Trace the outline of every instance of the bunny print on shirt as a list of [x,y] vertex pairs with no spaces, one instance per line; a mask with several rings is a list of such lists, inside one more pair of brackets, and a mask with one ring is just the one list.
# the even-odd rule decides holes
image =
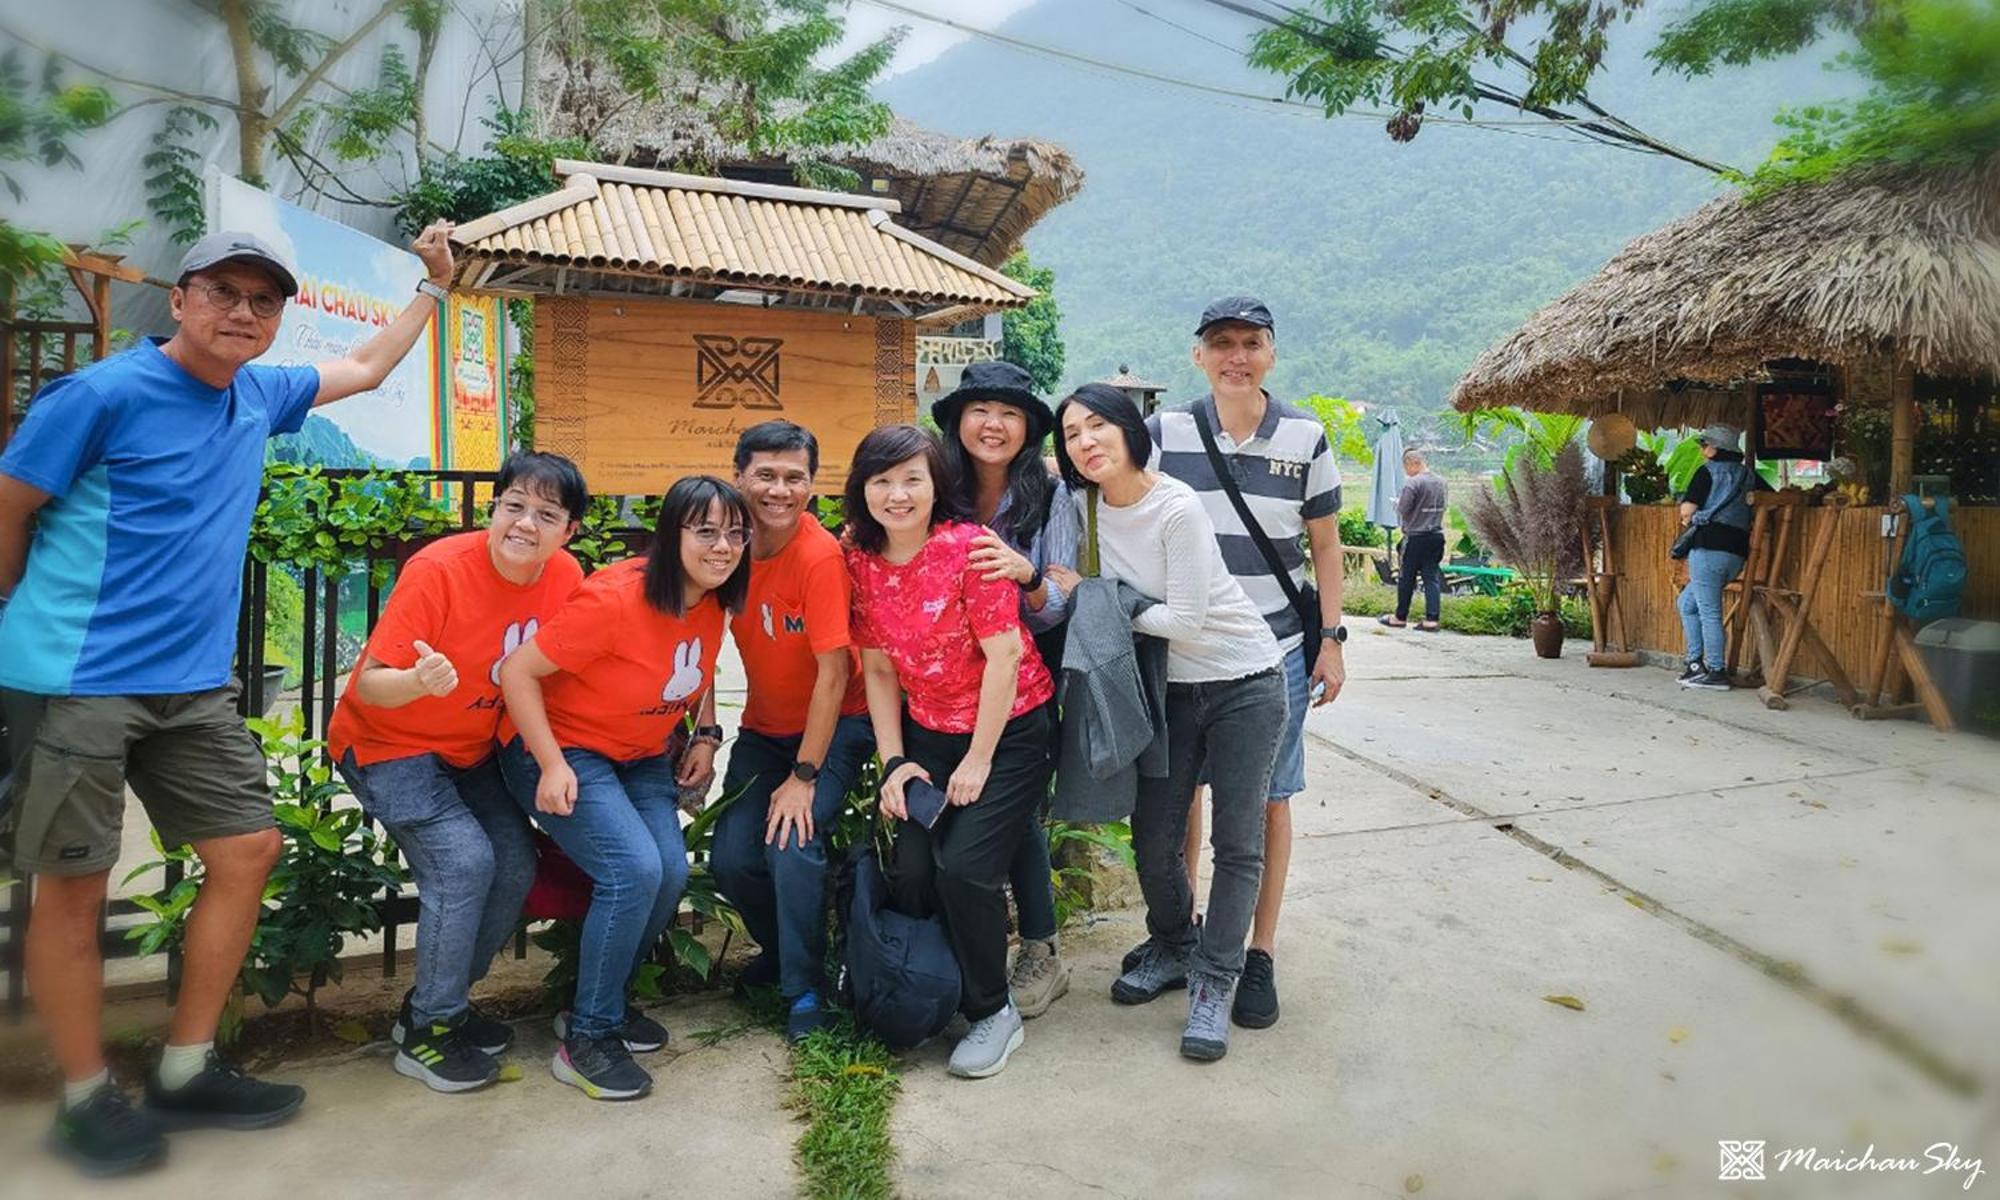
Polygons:
[[701,669],[703,644],[699,636],[678,644],[673,655],[674,671],[663,689],[662,699],[670,704],[684,701],[698,690],[702,682],[703,674]]

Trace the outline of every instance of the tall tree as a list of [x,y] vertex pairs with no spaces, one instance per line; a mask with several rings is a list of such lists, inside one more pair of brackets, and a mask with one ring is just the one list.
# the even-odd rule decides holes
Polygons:
[[1002,358],[1028,371],[1037,390],[1045,394],[1056,392],[1062,382],[1065,363],[1065,351],[1060,332],[1061,314],[1054,295],[1055,275],[1054,269],[1033,264],[1025,251],[1016,251],[999,269],[1010,278],[1036,289],[1040,294],[1024,307],[1003,313],[1003,335]]

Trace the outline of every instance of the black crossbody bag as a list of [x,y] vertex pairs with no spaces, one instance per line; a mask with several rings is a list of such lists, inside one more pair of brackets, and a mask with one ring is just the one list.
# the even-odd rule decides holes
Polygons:
[[1299,617],[1303,634],[1302,647],[1306,671],[1309,678],[1314,669],[1321,645],[1321,620],[1319,597],[1316,587],[1308,583],[1302,589],[1295,586],[1267,535],[1251,513],[1241,493],[1229,464],[1222,455],[1202,409],[1196,405],[1191,414],[1201,438],[1213,472],[1249,535]]

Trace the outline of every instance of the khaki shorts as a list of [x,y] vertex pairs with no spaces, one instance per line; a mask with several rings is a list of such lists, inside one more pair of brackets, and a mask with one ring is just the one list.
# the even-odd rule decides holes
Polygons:
[[139,696],[46,696],[0,689],[16,763],[14,823],[17,868],[24,872],[77,877],[107,870],[118,860],[128,784],[143,804],[163,844],[170,846],[260,831],[275,826],[264,757],[236,709],[237,687],[233,684],[206,692]]

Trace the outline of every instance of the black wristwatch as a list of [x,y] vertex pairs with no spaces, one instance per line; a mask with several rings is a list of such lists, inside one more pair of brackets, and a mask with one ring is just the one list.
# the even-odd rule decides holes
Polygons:
[[820,773],[821,769],[819,765],[800,760],[793,763],[790,774],[793,778],[803,782],[811,783],[815,781]]
[[710,741],[719,746],[724,738],[724,731],[721,725],[697,725],[692,730],[691,741]]
[[1320,634],[1323,640],[1329,639],[1337,643],[1344,643],[1348,638],[1348,630],[1344,623],[1329,627],[1322,627]]
[[1037,566],[1034,570],[1029,580],[1021,585],[1024,591],[1031,592],[1041,587],[1044,581],[1044,567]]

